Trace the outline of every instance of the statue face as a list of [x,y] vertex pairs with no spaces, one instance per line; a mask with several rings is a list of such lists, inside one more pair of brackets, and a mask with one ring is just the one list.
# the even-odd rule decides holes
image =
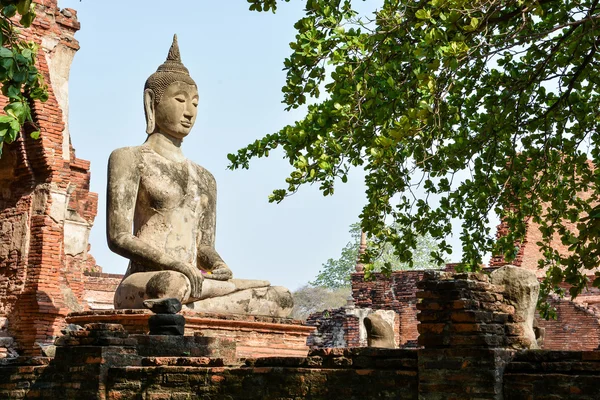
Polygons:
[[195,86],[182,82],[175,82],[169,85],[162,96],[160,103],[155,105],[155,122],[157,127],[160,132],[176,138],[181,139],[188,135],[194,124],[197,114],[198,99],[199,99],[197,88]]

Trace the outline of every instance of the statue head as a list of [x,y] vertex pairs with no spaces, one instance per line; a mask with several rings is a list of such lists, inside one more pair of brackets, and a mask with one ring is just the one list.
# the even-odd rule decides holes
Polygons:
[[146,81],[144,89],[144,106],[147,124],[146,133],[151,134],[159,131],[165,134],[181,139],[189,133],[194,123],[197,114],[198,92],[196,84],[190,76],[187,68],[182,64],[176,35],[174,35],[173,41],[166,60]]

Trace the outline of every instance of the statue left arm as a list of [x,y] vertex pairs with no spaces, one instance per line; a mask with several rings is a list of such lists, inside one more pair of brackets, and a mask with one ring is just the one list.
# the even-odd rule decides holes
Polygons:
[[213,176],[207,171],[203,171],[207,178],[208,184],[208,198],[203,215],[199,222],[198,234],[200,239],[198,244],[197,253],[197,267],[212,274],[205,275],[205,279],[228,280],[232,278],[232,272],[222,259],[215,249],[216,211],[216,183]]

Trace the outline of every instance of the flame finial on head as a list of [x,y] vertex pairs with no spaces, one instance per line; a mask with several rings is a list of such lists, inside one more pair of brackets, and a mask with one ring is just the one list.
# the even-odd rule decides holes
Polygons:
[[178,61],[176,62],[181,62],[181,58],[178,43],[177,35],[175,34],[174,33],[173,40],[173,41],[168,54],[167,59],[167,60]]
[[157,72],[172,72],[185,74],[189,75],[189,71],[183,64],[181,61],[181,57],[179,48],[178,44],[177,35],[175,34],[173,38],[173,41],[171,46],[166,60],[157,70]]
[[181,61],[181,57],[176,33],[175,33],[166,61],[158,67],[157,71],[148,78],[145,85],[145,89],[152,89],[154,93],[156,103],[159,103],[166,88],[172,83],[177,81],[187,83],[194,86],[197,86],[190,75],[188,70]]

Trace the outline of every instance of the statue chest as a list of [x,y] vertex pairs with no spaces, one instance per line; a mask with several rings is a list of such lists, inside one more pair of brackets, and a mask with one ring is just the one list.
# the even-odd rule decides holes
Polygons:
[[158,213],[165,215],[173,212],[194,220],[200,217],[208,203],[210,195],[209,190],[198,176],[193,166],[187,161],[179,163],[171,162],[158,157],[154,157],[143,164],[141,173],[137,199],[138,205],[149,210],[151,214]]

